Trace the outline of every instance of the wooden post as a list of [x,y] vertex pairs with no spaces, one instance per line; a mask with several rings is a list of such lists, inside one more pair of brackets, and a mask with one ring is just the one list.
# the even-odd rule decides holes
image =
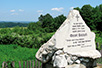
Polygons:
[[31,68],[31,59],[29,62],[29,68]]
[[101,59],[102,57],[102,48],[100,51],[101,55]]
[[8,68],[8,66],[6,62],[5,63],[5,68]]
[[15,68],[15,62],[12,62],[12,67]]
[[42,63],[42,68],[46,68],[46,64],[44,63]]
[[40,62],[38,60],[38,68],[40,68]]
[[102,45],[100,45],[101,51],[102,49]]
[[32,68],[34,68],[34,59],[32,62]]
[[44,63],[41,63],[41,68],[42,68],[42,64]]
[[2,64],[2,68],[6,67],[5,66],[4,67],[5,63],[4,61]]
[[96,47],[98,51],[99,44],[97,41],[96,46]]
[[35,60],[35,68],[37,68],[37,60]]
[[21,68],[21,62],[19,60],[19,68]]
[[26,68],[28,68],[28,62],[27,60]]
[[23,68],[25,68],[25,61],[23,61]]

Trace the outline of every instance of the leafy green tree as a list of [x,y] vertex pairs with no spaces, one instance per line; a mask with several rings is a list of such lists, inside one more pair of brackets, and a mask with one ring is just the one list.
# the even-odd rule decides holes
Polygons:
[[92,29],[93,27],[93,23],[94,25],[92,18],[93,13],[92,10],[93,12],[93,7],[90,5],[84,5],[81,9],[81,11],[80,12],[87,25]]
[[42,28],[44,28],[46,32],[53,32],[54,30],[53,31],[54,27],[53,24],[54,26],[54,21],[53,17],[49,14],[45,14],[47,15],[42,16],[44,15],[40,15],[39,20],[40,21],[42,22]]
[[60,15],[54,18],[49,14],[45,14],[47,15],[42,16],[44,15],[40,15],[39,20],[40,21],[42,22],[42,28],[44,28],[46,32],[53,32],[57,30],[61,24],[65,21],[66,17],[64,15]]
[[39,20],[38,22],[33,22],[29,23],[28,27],[27,28],[31,31],[36,32],[34,33],[44,32],[44,29],[42,29],[42,24]]
[[82,10],[78,7],[74,8],[74,9],[79,11],[80,13],[81,11]]
[[39,18],[38,18],[40,22],[43,22],[44,16],[42,15],[41,14]]
[[66,17],[64,15],[60,15],[54,18],[54,20],[55,24],[54,22],[54,28],[55,30],[54,31],[58,29],[63,22],[65,21]]
[[92,14],[93,7],[89,5],[84,5],[81,9],[81,15],[86,18],[84,19],[87,20],[88,23]]
[[99,8],[102,14],[102,3],[101,5],[100,3]]
[[50,25],[53,21],[53,17],[49,14],[46,14],[44,17],[43,21],[42,22],[42,26],[43,28],[48,27],[49,27],[49,23]]
[[94,30],[97,29],[99,30],[100,28],[100,24],[101,26],[100,22],[102,22],[101,18],[102,16],[101,17],[102,14],[100,10],[99,6],[96,6],[93,10],[92,20],[94,21],[91,21],[95,24],[92,24]]

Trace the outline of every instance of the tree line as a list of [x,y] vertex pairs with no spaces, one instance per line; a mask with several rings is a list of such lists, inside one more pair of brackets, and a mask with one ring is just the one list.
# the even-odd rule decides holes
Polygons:
[[0,22],[0,28],[4,28],[11,27],[9,28],[18,26],[21,27],[27,27],[28,25],[28,23],[24,23],[16,22],[18,23],[12,22]]

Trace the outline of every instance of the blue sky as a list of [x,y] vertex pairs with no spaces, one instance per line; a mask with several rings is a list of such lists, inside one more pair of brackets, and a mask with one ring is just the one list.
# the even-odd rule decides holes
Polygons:
[[102,0],[0,0],[0,21],[38,21],[38,18],[40,15],[41,14],[45,15],[47,13],[51,14],[54,18],[55,17],[61,14],[65,14],[63,15],[67,16],[70,9],[74,7],[82,7],[84,5],[89,4],[93,7],[97,6],[101,4],[102,4]]

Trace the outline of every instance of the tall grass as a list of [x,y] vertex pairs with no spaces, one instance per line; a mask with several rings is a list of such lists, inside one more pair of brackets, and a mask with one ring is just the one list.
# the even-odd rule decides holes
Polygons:
[[8,62],[15,61],[13,62],[23,61],[30,60],[34,60],[35,59],[35,55],[38,49],[30,48],[23,47],[16,45],[0,45],[0,68],[1,68],[1,66],[3,61]]

